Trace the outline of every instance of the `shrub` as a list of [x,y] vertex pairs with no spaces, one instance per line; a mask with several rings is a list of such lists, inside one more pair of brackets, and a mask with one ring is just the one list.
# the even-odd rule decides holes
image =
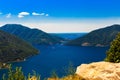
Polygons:
[[8,76],[7,76],[4,74],[2,78],[2,80],[40,80],[40,76],[38,75],[34,72],[33,75],[31,75],[29,74],[27,78],[25,75],[24,75],[21,67],[17,67],[14,69],[11,68],[13,67],[10,67],[8,72]]
[[68,67],[65,68],[65,72],[67,76],[70,75],[76,74],[75,73],[76,70],[72,62],[69,62],[69,63]]

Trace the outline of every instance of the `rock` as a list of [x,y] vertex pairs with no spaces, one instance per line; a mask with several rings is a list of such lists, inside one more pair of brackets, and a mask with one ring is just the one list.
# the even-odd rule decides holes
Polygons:
[[82,64],[82,65],[77,67],[76,74],[84,78],[84,79],[91,80],[120,80],[120,63],[116,63],[104,62],[93,62],[95,63],[86,64]]
[[90,46],[90,43],[86,42],[81,44],[83,45],[81,46]]
[[96,47],[104,47],[104,45],[98,44],[96,44]]

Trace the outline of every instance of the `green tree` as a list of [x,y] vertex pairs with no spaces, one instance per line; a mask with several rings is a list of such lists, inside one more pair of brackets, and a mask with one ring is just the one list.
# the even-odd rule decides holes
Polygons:
[[120,33],[118,33],[118,35],[116,37],[111,43],[110,49],[108,50],[106,54],[107,54],[105,60],[106,61],[110,62],[119,63],[120,61]]

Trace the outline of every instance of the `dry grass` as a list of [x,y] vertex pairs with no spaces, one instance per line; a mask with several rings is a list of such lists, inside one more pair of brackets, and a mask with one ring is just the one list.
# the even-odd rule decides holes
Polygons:
[[76,75],[71,75],[60,78],[48,78],[48,80],[86,80],[81,77],[75,74]]

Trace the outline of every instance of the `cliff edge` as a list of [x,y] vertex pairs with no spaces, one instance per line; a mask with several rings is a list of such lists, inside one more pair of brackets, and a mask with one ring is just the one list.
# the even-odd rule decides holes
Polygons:
[[82,77],[86,80],[120,80],[120,63],[116,63],[106,62],[92,62],[94,63],[86,64],[81,64],[81,65],[77,67],[76,74]]

